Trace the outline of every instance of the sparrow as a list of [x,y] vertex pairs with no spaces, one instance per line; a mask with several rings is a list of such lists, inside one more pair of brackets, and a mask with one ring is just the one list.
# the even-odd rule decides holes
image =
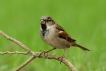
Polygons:
[[73,46],[81,48],[83,50],[85,50],[90,51],[90,50],[76,43],[76,40],[72,38],[72,37],[68,35],[66,31],[54,21],[51,17],[47,16],[42,16],[40,19],[40,35],[43,41],[47,43],[48,44],[54,48],[51,49],[43,52],[47,53],[53,50],[58,49],[64,49],[64,53],[63,53],[62,57],[65,57],[66,49],[70,48],[70,46]]

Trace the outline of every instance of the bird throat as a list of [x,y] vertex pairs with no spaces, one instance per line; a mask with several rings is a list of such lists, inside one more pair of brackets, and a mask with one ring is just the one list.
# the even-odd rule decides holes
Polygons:
[[45,36],[46,31],[47,27],[46,24],[41,24],[42,31],[42,35]]

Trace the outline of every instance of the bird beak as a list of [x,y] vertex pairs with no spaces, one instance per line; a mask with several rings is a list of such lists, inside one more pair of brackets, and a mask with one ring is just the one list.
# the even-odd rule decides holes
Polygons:
[[45,20],[41,20],[40,23],[42,24],[46,24],[46,21]]

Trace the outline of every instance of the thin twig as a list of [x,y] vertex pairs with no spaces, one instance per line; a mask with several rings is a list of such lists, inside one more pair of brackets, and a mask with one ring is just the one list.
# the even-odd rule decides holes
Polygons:
[[21,69],[25,66],[35,58],[35,56],[32,56],[28,59],[15,70],[15,71],[19,71]]
[[22,54],[27,55],[27,52],[19,52],[17,51],[13,52],[8,51],[4,52],[0,52],[0,55],[9,54]]

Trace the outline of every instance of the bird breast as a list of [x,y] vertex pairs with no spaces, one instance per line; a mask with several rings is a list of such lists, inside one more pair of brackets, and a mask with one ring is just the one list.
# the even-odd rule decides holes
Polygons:
[[44,41],[51,46],[57,48],[62,48],[66,47],[66,48],[70,47],[70,42],[69,42],[64,39],[60,38],[58,33],[57,32],[55,27],[57,26],[54,25],[50,27],[47,27],[47,29],[45,33],[45,36],[41,36]]

